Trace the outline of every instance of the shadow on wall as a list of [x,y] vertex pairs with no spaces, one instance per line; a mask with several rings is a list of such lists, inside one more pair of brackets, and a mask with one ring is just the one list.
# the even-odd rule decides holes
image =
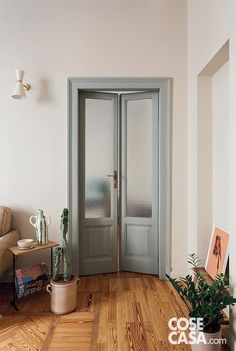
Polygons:
[[29,219],[31,215],[32,217],[32,212],[27,212],[15,209],[12,209],[12,228],[19,231],[21,239],[28,238],[36,239],[35,234],[35,233],[33,226],[29,223]]
[[52,102],[53,100],[53,98],[50,92],[49,86],[50,84],[48,79],[46,78],[41,78],[39,81],[39,93],[37,97],[37,101],[40,102]]

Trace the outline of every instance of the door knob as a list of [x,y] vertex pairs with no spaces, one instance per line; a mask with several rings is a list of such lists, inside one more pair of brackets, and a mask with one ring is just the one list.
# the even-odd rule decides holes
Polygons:
[[107,177],[112,177],[114,180],[114,188],[116,189],[118,186],[118,172],[116,171],[114,171],[114,174],[108,174]]

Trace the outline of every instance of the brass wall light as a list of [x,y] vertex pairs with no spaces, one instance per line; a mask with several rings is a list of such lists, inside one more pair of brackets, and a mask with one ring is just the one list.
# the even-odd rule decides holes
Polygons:
[[24,71],[22,70],[17,69],[15,70],[17,81],[11,96],[16,99],[21,99],[26,97],[26,91],[30,90],[31,86],[29,84],[25,83],[23,83]]

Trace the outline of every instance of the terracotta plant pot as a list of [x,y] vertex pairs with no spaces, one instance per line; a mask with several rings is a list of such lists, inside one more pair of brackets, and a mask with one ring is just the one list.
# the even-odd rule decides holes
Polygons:
[[[191,345],[192,351],[221,351],[222,349],[222,344],[205,344],[201,343],[197,345]],[[198,333],[203,333],[205,337],[207,343],[208,343],[210,339],[221,339],[222,337],[222,331],[220,328],[220,330],[214,333],[210,333],[200,332]]]
[[79,278],[73,277],[70,281],[66,282],[57,282],[51,279],[49,284],[48,284],[46,288],[47,292],[49,292],[51,296],[51,311],[57,315],[61,315],[69,313],[75,310],[77,306],[77,284],[79,280]]

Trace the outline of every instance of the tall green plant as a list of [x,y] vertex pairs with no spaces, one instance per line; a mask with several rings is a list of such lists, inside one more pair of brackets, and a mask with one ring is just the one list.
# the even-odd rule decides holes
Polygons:
[[[53,280],[56,281],[67,281],[71,279],[70,265],[69,252],[69,247],[67,238],[68,230],[69,216],[68,218],[69,211],[65,208],[61,216],[60,228],[61,236],[61,243],[62,243],[61,247],[55,248],[54,259]],[[62,268],[62,273],[60,273],[60,268]]]
[[[219,330],[220,326],[220,321],[223,317],[222,310],[230,305],[234,305],[236,298],[231,297],[226,287],[230,284],[223,274],[218,275],[213,281],[212,285],[209,285],[200,272],[194,272],[195,278],[191,275],[188,275],[179,279],[173,278],[168,275],[166,276],[190,310],[189,316],[193,318],[203,318],[203,327],[205,332],[215,332]],[[196,254],[191,254],[188,261],[194,268],[198,266],[200,262]]]

